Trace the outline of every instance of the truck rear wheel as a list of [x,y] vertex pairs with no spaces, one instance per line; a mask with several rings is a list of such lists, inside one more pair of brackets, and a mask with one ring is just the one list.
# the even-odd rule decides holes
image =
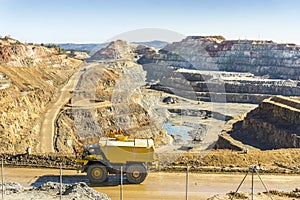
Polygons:
[[127,167],[126,176],[127,179],[129,183],[139,184],[140,183],[144,181],[147,175],[146,169],[144,165],[140,164],[132,164]]
[[89,165],[87,172],[87,176],[91,184],[92,183],[100,183],[106,181],[108,177],[108,175],[106,167],[100,164],[94,164],[90,166]]

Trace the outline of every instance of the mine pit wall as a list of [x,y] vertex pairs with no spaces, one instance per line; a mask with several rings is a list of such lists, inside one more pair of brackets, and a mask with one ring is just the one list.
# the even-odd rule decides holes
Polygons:
[[[150,88],[151,89],[177,95],[180,96],[190,99],[199,101],[210,102],[220,102],[241,103],[250,103],[257,104],[264,100],[265,99],[270,97],[273,95],[261,94],[249,94],[245,93],[241,94],[237,93],[225,93],[205,92],[196,92],[192,90],[184,90],[176,88],[175,89],[171,87],[166,86],[157,84],[158,85],[151,85]],[[210,97],[213,96],[213,98]]]
[[[270,95],[258,94],[244,94],[234,93],[236,94],[230,93],[215,93],[211,92],[209,93],[200,93],[202,94],[196,93],[198,97],[198,101],[213,102],[223,102],[225,98],[226,100],[226,102],[233,103],[249,103],[258,104],[265,99],[270,97]],[[214,98],[213,99],[209,96],[214,94]]]
[[[264,99],[274,95],[295,96],[300,96],[300,86],[297,80],[300,80],[300,51],[299,46],[292,44],[278,44],[271,41],[241,40],[228,40],[219,36],[190,36],[181,41],[169,44],[158,52],[149,52],[142,56],[138,61],[147,73],[147,82],[159,81],[160,85],[150,86],[154,89],[172,93],[169,91],[175,91],[179,94],[188,95],[183,97],[191,98],[191,93],[197,93],[198,100],[213,101],[207,93],[221,93],[219,94],[226,93],[226,102],[251,103],[258,103]],[[267,76],[271,78],[281,79],[292,79],[284,83],[284,80],[279,84],[274,80],[267,79],[255,80],[226,80],[222,83],[210,81],[210,79],[214,79],[213,75],[186,72],[176,73],[176,68],[194,69],[221,72],[221,71],[232,72],[244,72],[251,73],[257,76]],[[214,90],[214,87],[218,87],[218,83],[223,85],[223,91]],[[210,91],[207,90],[206,82],[210,82]],[[177,85],[182,84],[186,88],[193,88],[187,90]]]
[[[141,60],[142,63],[160,63],[163,58],[165,63],[169,62],[172,66],[190,68],[192,67],[197,69],[226,71],[243,72],[249,72],[260,76],[269,74],[271,78],[293,79],[299,81],[300,73],[300,59],[299,61],[300,51],[298,46],[294,44],[280,44],[269,41],[241,40],[216,40],[210,37],[196,37],[190,36],[179,42],[175,42],[168,45],[159,51],[159,55],[146,57]],[[176,60],[178,64],[185,63],[183,66],[174,65]],[[191,63],[188,67],[186,63]],[[179,55],[177,57],[173,55]]]
[[[284,97],[272,97],[271,99],[267,99],[260,104],[259,107],[247,114],[246,118],[241,122],[237,123],[233,126],[233,130],[231,136],[235,139],[242,141],[243,143],[247,144],[263,149],[293,148],[300,148],[300,120],[299,122],[300,114],[300,110],[290,107],[291,106],[299,107],[300,103],[288,99]],[[278,101],[285,104],[278,103]]]
[[218,102],[226,100],[226,102],[247,103],[252,103],[257,104],[265,99],[275,95],[294,96],[300,96],[300,86],[298,86],[296,82],[289,83],[292,85],[288,85],[283,81],[277,81],[268,79],[264,80],[240,80],[232,81],[214,80],[212,74],[196,73],[182,72],[178,71],[174,68],[165,66],[160,64],[144,64],[143,68],[147,73],[147,80],[150,84],[150,88],[155,90],[162,91],[198,101],[211,101]]

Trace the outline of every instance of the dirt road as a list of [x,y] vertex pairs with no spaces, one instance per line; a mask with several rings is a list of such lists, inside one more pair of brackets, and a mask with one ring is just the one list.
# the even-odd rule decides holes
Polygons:
[[[185,199],[185,173],[154,173],[149,173],[149,174],[145,182],[137,185],[125,183],[123,187],[123,199]],[[245,174],[208,174],[190,173],[189,178],[189,199],[205,199],[214,195],[220,194],[224,194],[230,191],[235,191]],[[59,182],[59,170],[51,169],[38,169],[16,168],[4,168],[4,175],[5,181],[14,181],[19,182],[24,186],[38,186],[49,181]],[[269,190],[275,190],[290,191],[299,186],[300,180],[300,175],[271,175],[263,174],[260,176]],[[110,177],[109,182],[97,187],[92,187],[96,190],[107,194],[112,199],[119,199],[120,190],[119,181],[119,177]],[[67,170],[63,170],[63,183],[73,183],[83,181],[87,181],[85,174],[77,173],[75,171]],[[264,188],[257,175],[254,175],[254,192],[260,192],[265,191]],[[240,190],[240,191],[251,192],[251,174],[246,179]]]
[[60,111],[66,103],[70,100],[71,96],[71,92],[74,88],[76,83],[79,79],[79,77],[86,71],[81,69],[86,68],[90,68],[95,66],[99,64],[100,63],[85,63],[87,64],[83,64],[81,68],[74,74],[72,76],[69,80],[67,84],[61,89],[57,98],[55,102],[51,104],[49,108],[45,114],[44,113],[43,121],[41,125],[40,136],[40,150],[43,154],[44,153],[54,152],[54,146],[53,141],[55,129],[55,124],[56,118]]

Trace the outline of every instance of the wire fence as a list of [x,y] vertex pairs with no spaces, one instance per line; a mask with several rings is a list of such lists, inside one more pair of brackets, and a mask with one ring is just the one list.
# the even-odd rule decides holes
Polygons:
[[[234,195],[238,192],[258,193],[268,191],[278,187],[288,180],[292,183],[296,184],[292,187],[296,187],[299,180],[299,176],[286,176],[280,185],[280,179],[274,179],[274,175],[268,175],[265,182],[265,175],[258,174],[258,170],[251,168],[249,170],[250,180],[246,180],[247,175],[243,179],[243,174],[228,174],[224,175],[212,174],[208,174],[205,179],[205,174],[199,174],[189,171],[193,166],[186,165],[185,169],[185,173],[172,173],[158,172],[150,175],[146,181],[140,185],[134,186],[137,191],[144,195],[145,200],[149,196],[150,200],[154,192],[162,196],[166,195],[169,193],[179,194],[175,199],[195,199],[196,193],[207,195],[206,192],[223,193],[233,191],[236,191],[230,194]],[[57,195],[57,199],[66,199],[63,195],[63,188],[65,189],[65,184],[75,184],[81,182],[90,183],[86,175],[87,174],[79,174],[74,170],[63,169],[63,165],[61,164],[59,169],[42,169],[28,168],[18,171],[20,168],[5,167],[5,162],[2,158],[1,163],[1,185],[2,199],[9,199],[10,193],[9,188],[6,188],[8,182],[17,182],[26,188],[31,187],[37,188],[49,182],[53,182],[60,186]],[[131,187],[123,174],[124,170],[122,167],[120,175],[110,175],[107,182],[96,186],[89,185],[98,191],[102,192],[102,190],[107,191],[106,188],[110,188],[114,195],[112,199],[118,199],[123,200],[132,194]],[[175,180],[169,187],[169,189],[165,189],[166,185],[171,183],[167,181],[171,176]],[[267,189],[267,188],[272,181],[279,184]],[[154,175],[157,179],[152,179]],[[22,171],[26,171],[22,175]],[[232,198],[237,197],[233,195]]]
[[[39,168],[31,169],[31,171],[28,175],[24,174],[25,178],[20,181],[20,178],[19,174],[15,174],[10,171],[13,171],[11,167],[8,167],[9,171],[5,171],[5,167],[4,164],[5,162],[2,157],[1,162],[1,195],[3,200],[10,194],[5,192],[11,189],[5,187],[11,187],[11,183],[16,181],[23,186],[28,187],[33,187],[37,188],[49,182],[59,183],[59,191],[58,195],[60,200],[64,199],[63,198],[63,192],[64,184],[74,184],[80,182],[84,182],[88,183],[89,181],[85,174],[79,175],[68,175],[70,174],[64,175],[63,172],[62,162],[59,169],[57,169],[57,173],[53,173],[48,175],[39,175],[38,171],[48,170],[46,169],[40,170]],[[118,178],[118,176],[110,177],[108,181],[111,182],[111,186],[119,185],[120,190],[119,193],[120,200],[125,199],[123,198],[124,190],[123,192],[124,179],[127,179],[123,176],[124,172],[122,165],[120,169],[120,174]],[[188,177],[189,171],[188,172],[189,167],[187,165],[186,170],[186,188],[185,199],[188,200],[188,181],[189,181]],[[15,170],[19,170],[21,168],[12,168]],[[49,171],[53,171],[53,169],[48,169]],[[71,170],[65,170],[69,172]],[[129,184],[126,182],[125,180],[125,184]],[[45,172],[42,173],[45,174]]]

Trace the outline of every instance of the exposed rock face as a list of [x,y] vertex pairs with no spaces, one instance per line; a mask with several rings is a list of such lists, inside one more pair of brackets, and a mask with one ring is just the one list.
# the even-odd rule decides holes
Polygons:
[[98,51],[92,56],[91,55],[91,60],[108,60],[124,58],[130,58],[135,56],[135,49],[136,45],[131,44],[127,44],[127,42],[122,40],[117,40],[112,42],[105,48],[101,49]]
[[70,51],[66,51],[66,54],[71,57],[76,59],[80,59],[83,60],[91,57],[85,52],[78,51],[72,50],[68,50]]
[[264,99],[274,95],[295,96],[299,96],[300,92],[299,81],[272,79],[268,79],[260,77],[256,77],[250,73],[220,72],[204,71],[180,69],[176,69],[159,65],[151,64],[147,64],[142,66],[147,72],[147,79],[150,84],[150,88],[153,89],[173,94],[200,101],[223,101],[230,102],[253,103],[259,103]]
[[[300,96],[300,84],[299,80],[300,66],[300,52],[298,46],[290,44],[277,44],[270,41],[235,40],[229,41],[220,36],[212,36],[208,37],[196,36],[190,36],[180,42],[175,42],[158,51],[149,49],[142,52],[143,56],[138,61],[147,72],[147,79],[151,84],[151,88],[197,100],[204,101],[221,101],[251,103],[259,103],[264,99],[274,95],[295,96]],[[198,70],[187,70],[192,68]],[[177,69],[179,68],[189,68],[187,69]]]
[[299,120],[300,116],[300,103],[299,99],[287,98],[288,97],[277,96],[264,100],[259,106],[259,107],[248,113],[244,120],[234,124],[231,136],[235,139],[242,141],[243,143],[247,144],[263,149],[291,148],[300,148],[300,124]]
[[[84,74],[77,83],[77,90],[72,91],[73,97],[58,115],[54,126],[56,126],[54,140],[55,150],[59,152],[72,153],[83,143],[97,143],[99,138],[103,136],[111,136],[122,133],[137,138],[154,138],[157,143],[162,141],[166,134],[160,131],[160,129],[151,118],[148,102],[144,102],[140,88],[145,84],[145,73],[140,65],[132,60],[136,54],[132,49],[137,45],[129,45],[123,41],[116,41],[102,51],[103,55],[110,55],[113,59],[121,58],[127,61],[116,61],[107,63],[92,70],[86,69],[81,70]],[[50,102],[54,101],[61,87],[66,83],[77,68],[81,61],[70,58],[60,52],[60,48],[54,47],[50,48],[42,46],[23,44],[13,39],[7,38],[1,40],[0,51],[0,93],[1,97],[0,106],[1,110],[0,115],[0,141],[2,145],[0,151],[15,153],[24,153],[27,147],[31,147],[33,152],[39,152],[39,135],[44,114]],[[148,48],[139,46],[138,50],[143,51]]]
[[73,60],[68,58],[65,54],[61,54],[62,50],[56,46],[47,47],[38,45],[24,44],[16,40],[9,38],[0,39],[0,64],[4,64],[8,66],[17,66],[22,67],[20,66],[41,67],[55,67],[60,68],[67,67],[72,65]]
[[228,71],[243,72],[250,72],[256,75],[268,75],[273,78],[294,79],[299,81],[300,75],[300,50],[298,46],[294,44],[278,44],[271,41],[239,40],[226,40],[221,36],[210,36],[206,37],[200,36],[190,36],[180,42],[175,42],[168,45],[159,51],[159,54],[152,55],[141,58],[140,63],[144,64],[149,63],[166,63],[175,67],[190,68],[208,70]]
[[4,74],[0,72],[0,90],[8,88],[11,86],[11,79],[10,81],[9,77]]
[[108,136],[112,137],[116,134],[123,134],[133,138],[153,138],[157,144],[162,142],[166,136],[150,115],[151,112],[140,88],[145,84],[145,73],[141,66],[132,61],[115,61],[108,64],[99,66],[93,69],[88,70],[83,75],[78,82],[77,88],[73,93],[72,104],[67,106],[60,114],[57,121],[57,128],[59,133],[56,137],[55,141],[56,151],[72,153],[77,149],[81,142],[85,144],[91,144],[98,143],[100,137]]
[[31,147],[34,152],[39,143],[39,134],[41,118],[47,106],[55,97],[57,91],[68,79],[80,64],[80,61],[70,58],[60,54],[57,49],[34,45],[22,44],[16,40],[10,38],[0,39],[0,111],[0,141],[1,143],[0,152],[24,152],[27,147]]

